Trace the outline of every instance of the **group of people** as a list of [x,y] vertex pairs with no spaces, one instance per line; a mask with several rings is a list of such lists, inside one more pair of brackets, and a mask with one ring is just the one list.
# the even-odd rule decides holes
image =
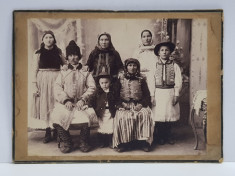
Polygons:
[[[176,143],[171,133],[171,127],[174,121],[179,120],[180,112],[178,100],[180,91],[182,84],[182,78],[180,68],[170,57],[175,48],[174,44],[167,41],[159,43],[155,46],[152,39],[152,34],[148,29],[141,32],[141,39],[142,43],[134,53],[132,58],[128,58],[123,63],[119,54],[115,49],[111,40],[111,36],[107,33],[103,33],[98,36],[98,41],[96,47],[90,54],[85,67],[79,62],[82,57],[79,46],[72,39],[66,48],[66,56],[64,57],[61,51],[57,46],[55,37],[52,31],[46,31],[42,38],[41,48],[35,52],[33,68],[34,72],[33,77],[33,93],[39,98],[39,107],[33,117],[45,121],[47,125],[46,132],[43,142],[47,143],[57,137],[60,151],[64,153],[72,152],[73,146],[73,142],[69,130],[70,125],[74,123],[78,123],[82,124],[80,135],[80,143],[79,147],[82,152],[87,152],[91,149],[89,140],[91,115],[89,109],[93,109],[97,117],[99,126],[97,131],[99,137],[100,147],[109,147],[117,149],[118,152],[123,152],[128,150],[137,145],[147,152],[151,151],[151,146],[154,141],[162,145],[166,143],[172,144]],[[52,128],[54,133],[51,135]]]

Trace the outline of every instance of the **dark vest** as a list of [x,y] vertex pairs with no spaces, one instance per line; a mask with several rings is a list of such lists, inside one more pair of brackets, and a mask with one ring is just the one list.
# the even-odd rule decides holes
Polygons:
[[141,87],[142,83],[142,78],[134,79],[135,80],[126,79],[123,74],[122,76],[121,74],[120,79],[121,86],[120,95],[121,99],[127,101],[127,102],[132,100],[134,101],[138,101],[142,99],[142,95],[143,95]]
[[[165,64],[159,59],[157,63],[156,63],[155,80],[155,84],[156,88],[174,88],[175,82],[175,77],[174,66],[174,62],[172,60],[168,60]],[[165,68],[165,81],[163,81],[163,76],[164,66]]]

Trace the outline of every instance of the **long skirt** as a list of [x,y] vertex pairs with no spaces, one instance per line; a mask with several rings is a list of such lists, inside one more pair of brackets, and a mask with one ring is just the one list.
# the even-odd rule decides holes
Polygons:
[[106,109],[104,112],[104,114],[102,118],[98,120],[99,123],[99,127],[97,131],[100,133],[105,134],[113,134],[113,117],[112,119],[111,114],[109,110],[110,109]]
[[151,146],[153,139],[154,123],[152,117],[152,112],[150,108],[149,107],[147,108],[143,108],[138,112],[130,110],[120,111],[118,110],[114,119],[114,123],[113,142],[113,147],[117,147],[119,144],[123,143],[127,143],[136,140],[144,140],[148,142]]
[[174,96],[174,88],[168,89],[163,89],[157,88],[155,89],[155,93],[156,107],[155,105],[152,109],[153,113],[153,118],[155,122],[174,122],[180,119],[180,110],[179,103],[177,103],[174,107],[172,104]]
[[37,84],[39,92],[39,96],[33,96],[32,111],[31,119],[29,119],[29,123],[28,126],[32,128],[43,128],[41,129],[48,127],[47,125],[50,120],[50,115],[54,107],[55,100],[54,97],[54,83],[60,71],[56,71],[44,70],[43,71],[39,70],[37,74]]

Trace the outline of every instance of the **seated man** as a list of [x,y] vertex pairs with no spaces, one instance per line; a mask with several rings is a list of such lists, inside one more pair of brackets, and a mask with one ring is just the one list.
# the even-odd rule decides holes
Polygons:
[[71,123],[82,124],[86,124],[82,126],[80,136],[80,148],[82,152],[88,152],[90,149],[88,142],[90,134],[89,123],[92,115],[87,108],[87,102],[90,96],[95,92],[96,88],[95,82],[91,74],[83,69],[81,64],[79,62],[82,56],[81,57],[80,49],[72,39],[66,49],[66,58],[68,61],[68,68],[61,71],[55,82],[54,89],[56,102],[52,114],[52,125],[57,131],[59,139],[59,147],[62,153],[69,153],[72,149],[72,140],[68,130]]

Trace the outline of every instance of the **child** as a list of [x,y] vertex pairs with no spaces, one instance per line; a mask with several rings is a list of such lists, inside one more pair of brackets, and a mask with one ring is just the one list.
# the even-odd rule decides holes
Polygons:
[[151,79],[149,79],[149,87],[151,95],[152,104],[153,104],[152,110],[154,115],[155,127],[155,131],[157,127],[158,134],[159,140],[158,138],[158,143],[162,145],[166,142],[174,145],[175,141],[171,132],[172,124],[177,121],[180,117],[180,109],[178,101],[179,93],[181,89],[182,85],[182,79],[180,67],[173,61],[169,59],[170,55],[174,50],[175,46],[173,43],[167,41],[159,43],[155,48],[154,52],[158,57],[155,70],[152,74]]
[[93,98],[89,100],[91,101],[90,105],[94,108],[98,118],[99,124],[98,132],[100,137],[101,147],[100,145],[101,148],[106,147],[111,147],[112,136],[113,132],[113,119],[115,115],[116,111],[115,100],[116,102],[116,95],[114,90],[112,86],[111,85],[111,77],[108,73],[104,72],[101,72],[97,78],[99,85],[96,92]]
[[55,107],[52,113],[52,120],[53,126],[57,131],[59,139],[59,148],[62,153],[69,153],[72,149],[72,141],[68,129],[71,123],[86,124],[82,126],[80,136],[80,148],[82,152],[87,152],[91,149],[88,143],[90,132],[89,126],[88,126],[90,114],[84,108],[90,96],[94,93],[96,89],[95,82],[92,76],[89,72],[83,70],[82,66],[79,62],[82,56],[81,57],[80,49],[72,39],[66,49],[66,58],[69,62],[67,70],[60,73],[56,80],[54,88],[56,102]]

